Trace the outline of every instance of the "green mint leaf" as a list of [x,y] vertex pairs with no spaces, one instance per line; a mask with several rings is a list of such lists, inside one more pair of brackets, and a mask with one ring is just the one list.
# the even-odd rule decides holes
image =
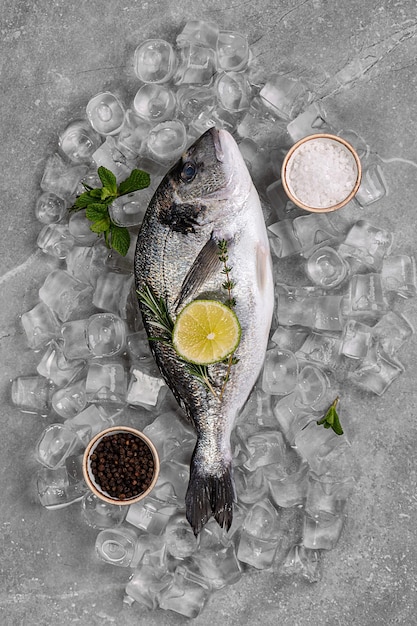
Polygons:
[[337,413],[336,408],[339,399],[337,396],[336,398],[324,416],[324,417],[317,421],[317,425],[323,425],[325,429],[332,428],[334,432],[338,435],[343,435],[343,431],[344,432],[340,423],[339,417]]
[[111,242],[111,247],[116,251],[122,256],[126,256],[130,245],[130,234],[127,228],[118,226],[113,223],[110,224]]
[[121,182],[118,188],[118,195],[124,195],[139,190],[146,188],[150,185],[150,177],[148,173],[138,169],[134,169],[131,173],[127,179]]
[[91,197],[98,199],[102,198],[101,197],[102,189],[100,188],[95,188],[97,189],[92,189],[89,193]]
[[114,201],[115,200],[117,196],[114,195],[108,188],[104,187],[103,187],[101,191],[101,200],[107,202],[105,203],[110,203]]
[[109,229],[111,224],[110,219],[108,216],[104,216],[100,219],[98,219],[93,222],[90,227],[90,230],[94,232],[99,234],[102,233],[106,233]]
[[109,170],[103,166],[98,167],[98,174],[103,186],[108,192],[108,196],[112,196],[117,197],[117,185],[116,176]]
[[78,209],[82,209],[87,207],[87,206],[92,203],[96,201],[95,200],[90,194],[90,192],[85,192],[83,193],[77,197],[74,203],[74,208]]
[[341,426],[339,418],[335,410],[335,418],[334,423],[332,426],[332,427],[334,431],[337,435],[343,435],[344,432]]
[[86,209],[86,215],[87,219],[93,222],[100,221],[105,218],[109,219],[107,207],[105,204],[97,203],[97,202],[89,205]]

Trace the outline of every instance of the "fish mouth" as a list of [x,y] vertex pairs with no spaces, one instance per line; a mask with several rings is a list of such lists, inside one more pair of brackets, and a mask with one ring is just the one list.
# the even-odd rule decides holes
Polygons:
[[222,165],[225,182],[221,189],[209,195],[214,196],[219,199],[226,197],[250,193],[249,192],[252,181],[241,153],[235,140],[231,134],[225,129],[219,129],[213,127],[208,130],[212,137],[216,158]]

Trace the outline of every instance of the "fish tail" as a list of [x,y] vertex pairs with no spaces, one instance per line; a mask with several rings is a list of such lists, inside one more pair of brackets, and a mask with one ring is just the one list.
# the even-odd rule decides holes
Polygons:
[[199,534],[203,527],[211,517],[214,517],[221,527],[229,530],[232,522],[233,514],[233,503],[235,499],[235,491],[231,463],[224,463],[216,473],[211,473],[202,471],[195,462],[195,457],[192,458],[190,478],[185,500],[186,508],[186,516],[196,536]]

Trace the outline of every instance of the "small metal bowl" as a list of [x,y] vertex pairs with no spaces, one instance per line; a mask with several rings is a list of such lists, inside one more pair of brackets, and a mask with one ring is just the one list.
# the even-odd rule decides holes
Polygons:
[[[301,139],[292,146],[286,155],[283,162],[281,172],[282,185],[289,199],[297,206],[307,211],[321,213],[334,211],[344,206],[353,199],[360,185],[362,173],[361,163],[358,155],[352,145],[341,137],[331,134],[321,133],[307,136]],[[288,173],[291,166],[292,162],[300,148],[309,141],[325,141],[336,142],[342,145],[352,156],[356,165],[356,169],[357,173],[355,182],[351,190],[348,195],[336,204],[324,207],[310,206],[299,199],[294,193],[288,181]]]
[[[90,441],[85,450],[83,460],[83,470],[84,478],[90,490],[100,499],[108,503],[116,505],[130,505],[143,499],[151,492],[154,487],[159,475],[160,465],[158,453],[154,445],[148,437],[140,431],[133,428],[122,426],[116,426],[106,429],[99,433]],[[100,442],[109,435],[117,434],[129,433],[134,435],[146,444],[152,453],[154,464],[154,474],[151,482],[149,486],[146,490],[131,498],[125,499],[120,499],[112,497],[109,493],[101,489],[94,477],[91,467],[91,456]]]

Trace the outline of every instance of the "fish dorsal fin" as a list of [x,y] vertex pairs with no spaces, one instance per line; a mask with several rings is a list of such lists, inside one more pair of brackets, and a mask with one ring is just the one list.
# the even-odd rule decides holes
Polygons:
[[215,240],[212,236],[202,248],[191,267],[187,273],[182,284],[180,292],[175,302],[177,310],[186,299],[196,293],[203,284],[221,268],[221,263],[219,257],[219,249]]

